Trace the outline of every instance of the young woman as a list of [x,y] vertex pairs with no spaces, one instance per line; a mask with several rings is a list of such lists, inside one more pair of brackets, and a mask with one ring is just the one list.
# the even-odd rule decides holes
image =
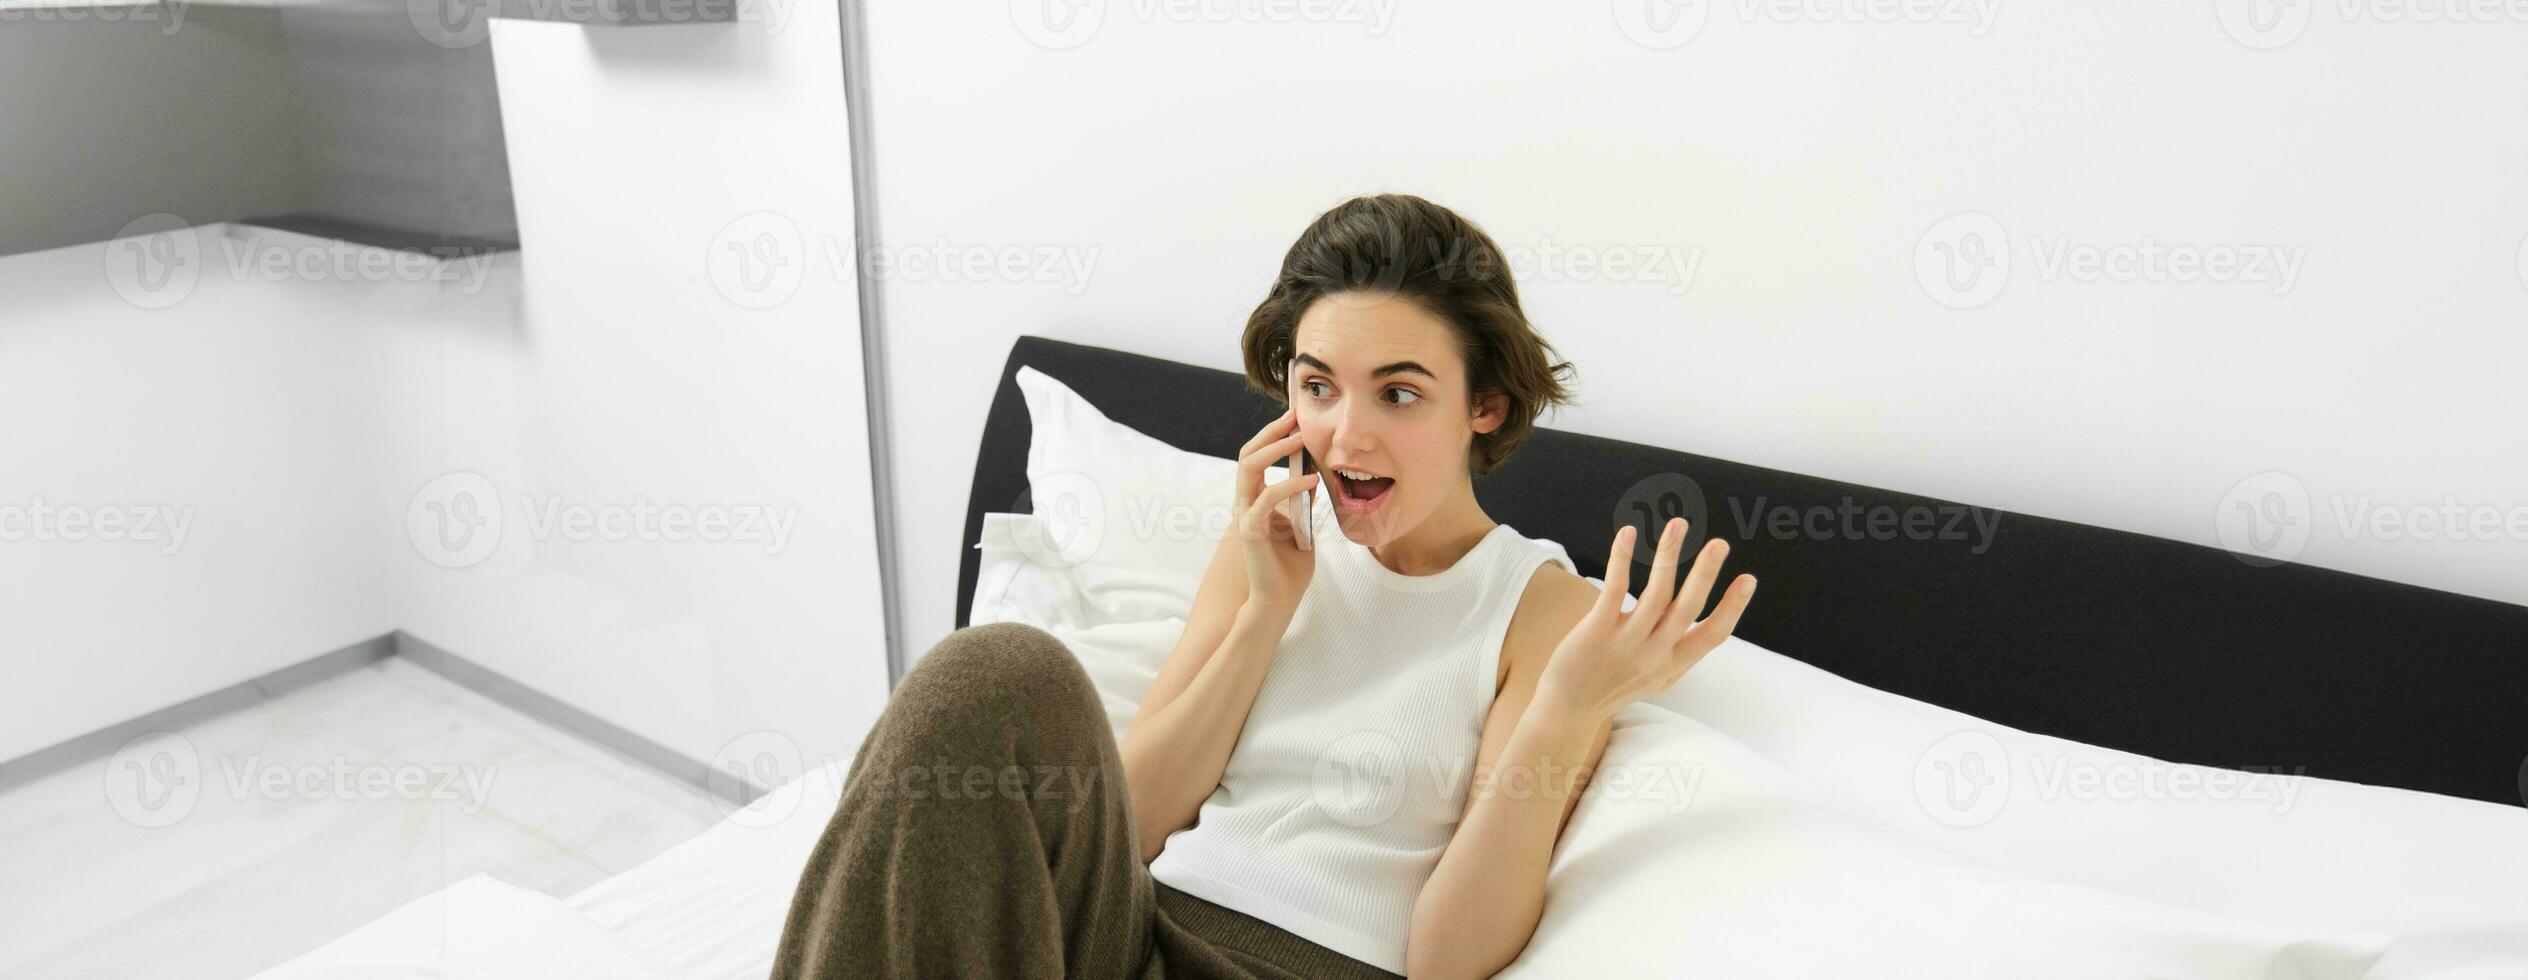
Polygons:
[[[1603,589],[1577,576],[1555,550],[1487,517],[1471,480],[1509,456],[1545,407],[1564,401],[1567,371],[1522,314],[1504,257],[1487,235],[1451,211],[1411,195],[1352,199],[1319,217],[1289,250],[1270,293],[1248,320],[1243,347],[1249,381],[1291,406],[1243,447],[1236,472],[1235,521],[1206,569],[1186,626],[1117,747],[1083,669],[1049,634],[1015,624],[967,628],[942,641],[906,676],[856,758],[841,801],[795,895],[772,976],[1488,976],[1518,957],[1541,915],[1548,861],[1621,707],[1669,687],[1731,632],[1755,588],[1742,574],[1702,617],[1728,546],[1715,537],[1678,580],[1683,521],[1664,526],[1638,604],[1625,609],[1635,530],[1617,533]],[[1266,486],[1266,469],[1303,452],[1316,468]],[[965,794],[976,771],[1038,776]],[[956,788],[939,771],[967,773]]]

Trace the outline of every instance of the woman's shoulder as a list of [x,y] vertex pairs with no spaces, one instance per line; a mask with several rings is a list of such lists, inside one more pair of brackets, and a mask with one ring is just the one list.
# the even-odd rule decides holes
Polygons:
[[1548,560],[1539,563],[1524,586],[1504,640],[1495,687],[1496,693],[1514,671],[1523,668],[1538,670],[1563,638],[1595,602],[1600,591],[1561,561]]

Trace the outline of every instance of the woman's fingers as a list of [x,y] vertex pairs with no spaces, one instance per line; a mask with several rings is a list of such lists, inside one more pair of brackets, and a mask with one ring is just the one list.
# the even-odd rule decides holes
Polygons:
[[1290,426],[1295,420],[1295,409],[1286,409],[1286,411],[1260,429],[1240,450],[1239,458],[1243,459],[1252,454],[1261,446],[1275,441],[1283,434],[1282,430]]
[[1282,502],[1297,493],[1315,486],[1321,478],[1321,474],[1309,473],[1290,477],[1264,488],[1251,507],[1259,511]]
[[1259,532],[1272,527],[1270,520],[1275,510],[1284,502],[1297,493],[1315,486],[1320,479],[1319,474],[1311,473],[1286,479],[1263,489],[1249,506],[1247,514],[1251,529]]
[[1294,432],[1278,440],[1251,447],[1250,451],[1240,458],[1236,502],[1241,504],[1250,503],[1262,488],[1266,471],[1277,462],[1284,462],[1303,445],[1303,436]]
[[1750,602],[1756,590],[1756,580],[1753,575],[1741,574],[1726,589],[1712,614],[1690,630],[1688,634],[1694,641],[1687,647],[1706,651],[1715,647],[1733,633],[1738,621]]
[[1700,550],[1659,626],[1659,633],[1671,639],[1681,634],[1699,619],[1713,584],[1728,553],[1728,546],[1724,540],[1714,537]]
[[1260,487],[1262,467],[1249,465],[1258,452],[1277,444],[1296,432],[1295,409],[1287,410],[1257,431],[1255,435],[1242,446],[1237,456],[1240,465],[1239,480],[1236,489],[1241,503]]
[[1647,579],[1632,618],[1628,620],[1628,625],[1638,623],[1636,635],[1647,634],[1667,608],[1676,575],[1679,551],[1686,521],[1681,518],[1671,518],[1663,527]]
[[1280,439],[1258,446],[1240,458],[1241,465],[1250,469],[1259,475],[1271,465],[1284,462],[1303,444],[1304,436],[1295,432]]
[[1594,612],[1605,615],[1621,614],[1623,598],[1628,594],[1629,580],[1636,530],[1631,524],[1618,529],[1614,537],[1606,565],[1602,589]]

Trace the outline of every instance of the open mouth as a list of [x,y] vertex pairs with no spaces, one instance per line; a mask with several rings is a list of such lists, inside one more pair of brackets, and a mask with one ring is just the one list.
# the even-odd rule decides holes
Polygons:
[[1335,475],[1336,501],[1339,510],[1349,513],[1366,513],[1377,508],[1394,484],[1393,478],[1375,475],[1367,471],[1350,468],[1335,468],[1330,471]]

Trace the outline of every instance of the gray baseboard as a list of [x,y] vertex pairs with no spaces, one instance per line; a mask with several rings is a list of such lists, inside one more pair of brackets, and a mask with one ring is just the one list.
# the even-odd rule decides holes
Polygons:
[[393,634],[396,654],[517,711],[578,736],[633,763],[650,768],[742,807],[769,789],[726,770],[722,770],[467,659],[400,630]]
[[0,792],[12,789],[47,775],[93,761],[109,758],[131,739],[153,732],[171,731],[259,703],[328,678],[375,663],[395,653],[392,633],[368,639],[64,741],[0,763]]
[[398,630],[293,664],[0,763],[0,792],[60,771],[107,758],[132,739],[152,732],[176,730],[372,664],[397,655],[505,706],[584,739],[632,763],[654,770],[740,807],[752,802],[768,789],[732,772],[719,769],[479,664]]

